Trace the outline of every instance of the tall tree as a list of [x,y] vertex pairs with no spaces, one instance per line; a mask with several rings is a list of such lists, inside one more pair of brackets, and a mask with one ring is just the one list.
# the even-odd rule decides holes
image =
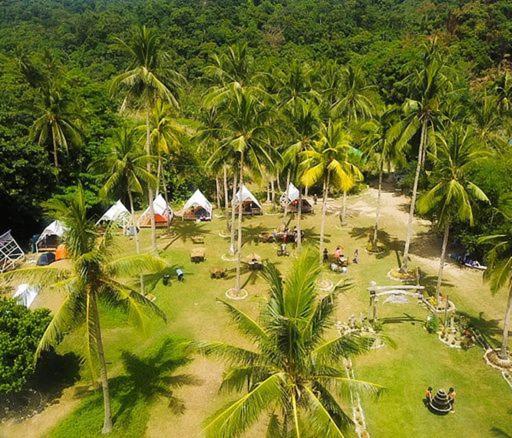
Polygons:
[[311,149],[304,151],[302,164],[304,171],[301,180],[305,186],[311,186],[320,181],[322,181],[323,198],[322,203],[322,215],[320,231],[320,264],[322,263],[323,257],[323,253],[328,190],[331,186],[346,191],[350,189],[356,180],[362,179],[362,175],[359,169],[347,160],[347,155],[346,151],[350,145],[351,137],[349,133],[345,128],[341,121],[334,122],[329,119],[327,123],[322,123],[319,129],[318,138],[313,144]]
[[67,201],[55,199],[47,205],[52,216],[59,218],[67,228],[64,238],[70,261],[69,267],[53,266],[24,268],[2,275],[12,283],[22,281],[55,290],[63,291],[66,297],[61,306],[55,313],[40,342],[36,354],[56,344],[71,330],[81,325],[85,326],[85,337],[86,355],[94,380],[98,366],[103,395],[104,405],[104,419],[102,433],[109,433],[112,428],[110,397],[107,369],[101,330],[98,303],[103,300],[134,317],[134,323],[142,324],[144,312],[148,310],[165,320],[166,316],[156,305],[123,281],[127,278],[148,272],[161,271],[166,265],[164,261],[151,255],[136,255],[117,257],[114,249],[112,236],[109,230],[100,235],[94,222],[87,217],[85,194],[80,185],[74,196]]
[[[105,199],[109,197],[125,194],[129,201],[131,216],[131,226],[135,228],[136,226],[134,203],[133,195],[138,194],[142,195],[144,189],[148,184],[156,188],[157,180],[147,169],[147,162],[155,159],[147,155],[141,146],[140,140],[140,136],[135,129],[121,128],[114,132],[107,155],[102,159],[92,163],[91,167],[104,179],[102,187],[100,191],[100,196]],[[136,231],[134,237],[137,254],[140,253],[139,237]]]
[[446,136],[441,134],[437,136],[439,140],[436,157],[433,157],[435,166],[432,180],[437,182],[431,189],[420,197],[418,201],[418,211],[423,214],[428,213],[434,213],[437,225],[443,232],[443,238],[436,290],[436,302],[439,307],[442,280],[450,229],[451,225],[456,221],[474,223],[473,215],[472,202],[477,201],[483,201],[488,202],[488,198],[482,190],[469,179],[468,170],[480,160],[486,156],[486,151],[480,148],[480,144],[471,129],[460,126],[454,126]]
[[206,420],[204,429],[207,437],[240,436],[252,426],[264,413],[268,413],[267,436],[309,436],[342,437],[346,429],[353,424],[340,402],[350,390],[375,393],[381,390],[379,386],[366,382],[347,378],[340,359],[366,352],[374,340],[355,333],[346,334],[328,340],[325,335],[334,315],[335,302],[339,289],[321,298],[316,290],[316,281],[320,272],[318,265],[314,263],[315,255],[311,250],[305,250],[294,263],[290,273],[284,280],[273,264],[266,265],[264,276],[270,289],[269,298],[258,319],[253,319],[227,302],[223,302],[238,328],[256,346],[253,350],[218,342],[209,342],[201,345],[200,350],[208,356],[216,357],[227,362],[228,366],[221,385],[221,389],[240,391],[246,388],[246,392],[243,396],[223,407]]
[[480,243],[492,246],[487,253],[487,268],[484,274],[484,280],[490,283],[492,293],[496,293],[500,291],[508,288],[508,297],[503,322],[503,328],[502,343],[499,354],[500,359],[504,361],[511,361],[509,354],[509,333],[511,329],[512,319],[512,215],[512,196],[509,195],[501,207],[500,211],[507,221],[506,227],[502,233],[493,235],[485,236],[480,239]]
[[415,133],[420,132],[420,136],[416,168],[408,220],[406,238],[400,270],[407,273],[408,267],[410,245],[413,233],[413,222],[416,204],[419,178],[428,147],[432,145],[435,140],[435,132],[442,113],[442,98],[446,93],[450,83],[445,73],[445,68],[436,38],[425,45],[423,59],[421,67],[414,70],[406,79],[409,88],[410,98],[406,100],[403,106],[404,111],[403,128],[401,143],[407,143]]
[[[169,69],[166,70],[166,78],[161,74],[162,60],[165,55],[161,50],[156,30],[142,26],[137,29],[129,43],[117,38],[118,47],[130,57],[130,64],[127,70],[114,78],[111,85],[112,92],[116,92],[122,89],[126,92],[121,109],[131,106],[142,109],[145,115],[146,135],[146,154],[151,156],[151,126],[150,121],[151,111],[160,99],[175,107],[179,107],[176,96],[172,91],[169,84],[173,84],[177,88],[178,73]],[[157,251],[156,236],[156,227],[153,206],[154,193],[152,187],[148,185],[148,200],[151,219],[152,250]],[[147,166],[148,173],[152,173],[152,164],[148,161]]]

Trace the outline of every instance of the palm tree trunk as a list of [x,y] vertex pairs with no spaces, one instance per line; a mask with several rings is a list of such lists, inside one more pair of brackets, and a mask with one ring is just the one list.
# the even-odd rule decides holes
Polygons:
[[299,201],[297,219],[297,247],[300,252],[302,242],[301,229],[301,225],[302,205],[302,188],[303,187],[299,186]]
[[329,173],[327,170],[327,174],[324,181],[323,188],[322,212],[320,232],[320,242],[319,246],[320,256],[320,266],[322,266],[323,262],[324,237],[327,205],[327,200],[329,181]]
[[223,168],[223,175],[224,195],[224,202],[225,206],[226,214],[227,215],[229,207],[228,188],[227,175],[227,168],[225,165]]
[[53,144],[53,158],[55,170],[55,175],[57,183],[59,182],[59,171],[58,152],[58,147],[56,142],[54,139]]
[[509,332],[512,319],[512,281],[509,287],[509,293],[507,303],[507,308],[505,314],[503,331],[502,344],[499,355],[501,359],[506,360],[508,359],[508,354]]
[[412,195],[408,220],[407,229],[407,233],[402,262],[400,270],[403,272],[407,272],[408,266],[409,250],[412,237],[413,229],[413,223],[417,194],[419,178],[421,168],[421,164],[426,133],[427,124],[425,119],[422,124],[421,132],[419,149],[418,154],[418,159],[416,169]]
[[279,173],[276,173],[276,179],[277,187],[280,194],[282,191],[280,184],[280,182]]
[[[240,196],[238,207],[238,223],[237,230],[238,234],[237,251],[236,281],[236,285],[235,288],[238,293],[241,289],[240,279],[241,261],[242,235],[242,196]],[[240,183],[239,185],[241,189],[243,186],[243,168],[244,156],[242,151],[240,159],[239,178]]]
[[134,240],[135,240],[136,252],[138,255],[140,252],[140,246],[139,241],[138,232],[136,232],[136,227],[135,214],[132,194],[130,190],[128,190],[128,196],[130,205],[131,215],[131,226],[135,229]]
[[232,196],[231,203],[231,227],[230,231],[231,233],[230,246],[230,250],[231,254],[235,254],[236,249],[235,248],[235,213],[236,211],[234,203],[235,197],[237,190],[237,173],[235,172],[234,171],[233,180]]
[[379,224],[381,204],[382,181],[383,177],[383,160],[380,164],[379,175],[378,191],[377,202],[376,213],[374,229],[372,244],[373,248],[377,249]]
[[[158,163],[161,181],[164,198],[165,201],[167,206],[169,206],[168,192],[167,188],[167,184],[164,170],[163,161],[161,156],[159,156],[159,163]],[[167,223],[167,229],[169,230],[171,224],[169,220]]]
[[271,196],[270,185],[268,182],[266,186],[266,191],[267,195],[266,202],[269,203],[271,202]]
[[273,205],[275,202],[275,186],[273,178],[271,181],[271,201]]
[[160,193],[161,175],[161,160],[160,156],[158,156],[157,173],[156,178],[157,184],[156,191],[155,195],[158,195]]
[[447,220],[444,229],[444,233],[442,245],[440,263],[438,273],[438,277],[436,287],[436,303],[439,308],[441,290],[442,280],[443,273],[446,255],[446,251],[448,243],[450,224],[449,220]]
[[111,407],[107,369],[102,340],[100,322],[97,305],[95,293],[92,293],[90,297],[91,303],[92,316],[94,325],[94,329],[96,340],[96,345],[98,356],[98,363],[100,371],[100,377],[103,395],[104,413],[104,419],[102,433],[106,434],[111,432],[112,428]]
[[220,210],[221,206],[221,202],[220,185],[219,179],[217,176],[215,179],[216,185],[216,190],[217,206]]
[[287,214],[289,205],[290,205],[289,198],[289,188],[291,177],[290,169],[289,171],[288,169],[287,175],[285,197],[285,205],[284,207],[283,222],[286,218]]
[[[148,193],[149,211],[151,219],[151,237],[152,247],[153,251],[157,251],[156,235],[156,231],[155,214],[153,206],[153,190],[150,184],[148,184]],[[147,106],[146,111],[146,154],[151,156],[150,133],[150,113],[149,106]],[[152,170],[151,162],[148,161],[147,166],[147,170],[150,174]]]
[[341,224],[342,226],[346,224],[346,210],[347,196],[347,192],[345,189],[343,192],[342,205],[341,220]]

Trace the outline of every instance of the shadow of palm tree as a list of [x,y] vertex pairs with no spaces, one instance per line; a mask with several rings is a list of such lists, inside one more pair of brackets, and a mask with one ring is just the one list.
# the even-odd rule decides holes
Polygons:
[[418,322],[423,322],[422,320],[409,314],[405,313],[401,316],[388,317],[384,317],[379,319],[382,323],[383,324],[392,324],[409,323],[414,324]]
[[210,234],[210,231],[206,229],[204,223],[199,223],[192,221],[185,221],[181,222],[174,223],[171,229],[172,233],[171,239],[163,249],[166,250],[174,243],[179,240],[185,243],[189,240],[191,241],[193,237],[200,236],[204,236]]
[[[435,290],[437,285],[438,275],[430,275],[426,273],[426,272],[419,268],[420,284],[425,287],[425,291],[429,296],[435,295]],[[441,287],[453,287],[454,285],[444,277],[441,283]]]
[[[306,243],[310,244],[314,244],[319,241],[320,237],[320,235],[315,228],[311,227],[307,228],[302,228],[303,234],[303,242]],[[330,234],[326,232],[324,236],[324,243],[328,243],[332,242],[330,240],[331,234]]]
[[268,232],[269,231],[268,227],[264,226],[260,223],[256,224],[247,225],[242,228],[242,237],[243,239],[242,246],[251,243],[258,245],[259,243],[259,235],[264,232]]
[[[144,280],[144,288],[146,292],[153,291],[158,284],[160,280],[161,280],[167,275],[172,279],[176,279],[176,269],[180,267],[183,271],[183,267],[176,265],[171,265],[160,271],[152,273],[146,274],[143,276]],[[190,275],[190,273],[185,272],[183,274]],[[138,282],[137,285],[133,287],[138,287]]]
[[490,431],[492,435],[493,436],[501,438],[512,438],[512,435],[511,435],[502,429],[497,427],[492,427],[490,430]]
[[502,330],[500,327],[500,320],[494,319],[485,319],[483,316],[483,312],[481,312],[476,316],[466,313],[467,312],[458,311],[458,314],[466,318],[470,325],[478,330],[481,334],[487,343],[495,347],[499,346],[501,342],[501,338]]
[[[384,230],[380,229],[377,234],[378,243],[383,246],[383,251],[374,255],[378,260],[386,257],[393,252],[396,254],[397,262],[400,266],[400,254],[404,246],[405,242],[392,236]],[[367,241],[373,237],[374,226],[369,226],[367,227],[354,227],[350,230],[349,235],[357,240],[365,239]]]

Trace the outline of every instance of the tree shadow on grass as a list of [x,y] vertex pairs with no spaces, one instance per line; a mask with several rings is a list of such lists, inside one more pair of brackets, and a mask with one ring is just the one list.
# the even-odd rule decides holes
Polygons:
[[193,238],[199,236],[203,236],[211,234],[209,230],[205,229],[205,223],[198,223],[194,221],[184,221],[173,224],[171,229],[172,235],[169,242],[165,246],[163,249],[164,251],[168,249],[171,245],[180,240],[185,243],[188,241],[192,241]]
[[[307,228],[302,228],[303,236],[303,244],[307,244],[313,246],[318,246],[320,237],[320,235],[315,228],[311,227]],[[331,234],[326,232],[324,235],[324,244],[331,243],[331,242],[330,238]]]
[[481,312],[476,316],[469,314],[465,312],[457,311],[460,315],[466,318],[470,325],[472,327],[476,328],[481,334],[486,342],[492,346],[497,347],[501,344],[501,340],[502,330],[500,327],[500,320],[496,319],[485,319],[483,316],[483,312]]
[[492,427],[490,430],[492,436],[500,438],[512,438],[512,435],[511,435],[502,429],[498,427]]
[[30,417],[42,411],[44,408],[57,402],[66,388],[71,386],[79,379],[80,363],[80,357],[73,353],[67,353],[61,356],[52,349],[44,352],[38,362],[34,373],[28,381],[23,390],[18,393],[0,397],[0,420],[5,420],[11,418],[22,420]]
[[[393,237],[387,232],[383,230],[378,230],[377,239],[378,237],[378,243],[383,246],[383,251],[379,253],[375,253],[375,257],[379,259],[385,258],[392,252],[396,252],[398,263],[400,260],[399,252],[402,251],[405,242],[401,240],[397,239]],[[349,235],[357,240],[365,239],[367,241],[373,236],[374,226],[369,226],[367,227],[354,227],[350,230]]]
[[[419,269],[420,280],[420,284],[425,287],[425,292],[430,296],[434,296],[436,292],[436,288],[438,279],[438,275],[430,275],[421,269]],[[454,284],[446,279],[446,275],[442,280],[441,285],[441,291],[443,294],[443,289],[449,287],[454,287]]]
[[[187,374],[177,374],[176,371],[191,362],[188,344],[168,338],[147,355],[139,356],[129,352],[123,352],[121,358],[125,374],[109,379],[109,383],[113,418],[113,433],[122,436],[144,436],[150,416],[150,408],[158,400],[165,400],[172,414],[179,415],[184,414],[186,407],[185,402],[175,394],[175,390],[188,385],[196,385],[200,383],[195,377]],[[80,406],[72,414],[59,424],[54,432],[55,436],[87,436],[99,434],[101,429],[103,417],[103,402],[102,391],[98,388],[92,392],[88,392]]]
[[264,232],[268,232],[268,227],[264,226],[261,223],[257,224],[253,224],[242,227],[242,246],[251,243],[258,245],[259,243],[259,235]]
[[406,313],[403,313],[403,314],[399,316],[378,318],[380,319],[378,320],[384,324],[393,324],[410,323],[414,325],[415,323],[419,322],[423,322],[422,320],[416,317]]

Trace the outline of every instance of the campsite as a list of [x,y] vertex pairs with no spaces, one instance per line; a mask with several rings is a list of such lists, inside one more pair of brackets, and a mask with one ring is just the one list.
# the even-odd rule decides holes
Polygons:
[[510,0],[461,2],[308,0],[223,1],[137,0],[30,0],[6,3],[0,15],[0,205],[0,437],[163,437],[250,438],[489,437],[512,437],[512,52]]

